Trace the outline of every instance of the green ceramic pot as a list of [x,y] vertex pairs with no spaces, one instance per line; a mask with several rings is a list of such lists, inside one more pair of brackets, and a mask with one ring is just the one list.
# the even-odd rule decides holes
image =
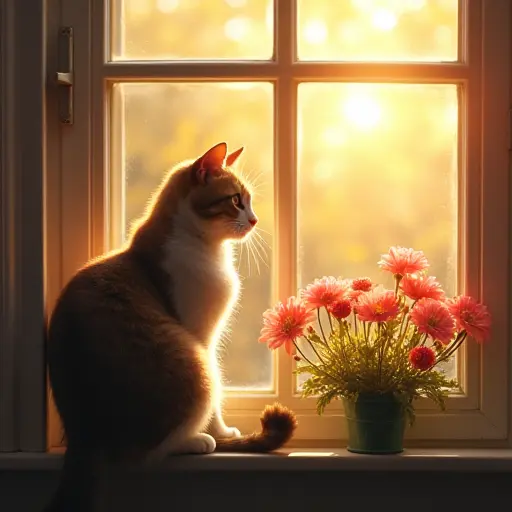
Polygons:
[[392,394],[360,393],[355,402],[344,398],[343,400],[348,429],[348,443],[347,450],[354,453],[369,454],[394,454],[403,452],[403,441],[405,426],[405,412],[403,406]]

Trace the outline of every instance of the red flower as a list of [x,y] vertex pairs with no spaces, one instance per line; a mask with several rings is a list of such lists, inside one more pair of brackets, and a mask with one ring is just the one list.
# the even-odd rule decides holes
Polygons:
[[429,264],[422,251],[416,251],[411,248],[397,247],[390,247],[388,254],[381,255],[381,259],[378,264],[382,270],[388,271],[396,275],[403,276],[409,274],[415,274],[428,268]]
[[372,281],[368,278],[364,277],[366,278],[358,278],[353,280],[351,284],[351,286],[352,290],[357,291],[361,291],[366,292],[371,290],[372,286]]
[[453,339],[455,328],[455,323],[454,319],[445,303],[429,298],[421,298],[412,309],[410,313],[410,317],[413,324],[417,326],[419,332],[429,335],[434,340],[439,340],[442,344],[447,344]]
[[373,322],[383,322],[396,317],[399,312],[399,305],[396,297],[393,291],[374,289],[360,295],[356,306],[359,320]]
[[483,342],[490,336],[491,316],[485,305],[478,303],[472,298],[468,296],[459,296],[447,302],[448,308],[455,319],[458,330],[464,330],[478,342]]
[[413,300],[418,300],[422,298],[429,298],[437,300],[445,300],[445,294],[436,278],[432,276],[418,275],[405,275],[399,284],[404,294]]
[[315,279],[313,283],[307,286],[303,292],[301,297],[307,306],[316,309],[323,307],[327,308],[332,304],[342,299],[346,291],[346,285],[339,280],[331,276],[319,279]]
[[275,349],[284,345],[287,353],[291,355],[295,353],[295,349],[294,342],[298,337],[302,336],[307,325],[314,320],[314,313],[302,302],[295,297],[290,297],[286,303],[278,303],[275,307],[264,312],[263,317],[264,324],[260,334],[259,342],[268,343],[269,349]]
[[414,369],[425,371],[432,367],[436,360],[436,356],[434,350],[428,347],[424,346],[419,346],[412,349],[409,354],[409,361]]
[[348,317],[352,311],[351,302],[349,299],[344,299],[331,305],[328,309],[331,314],[337,319],[342,319]]
[[366,293],[360,290],[352,290],[348,292],[348,297],[353,307],[357,304],[359,299],[361,295]]

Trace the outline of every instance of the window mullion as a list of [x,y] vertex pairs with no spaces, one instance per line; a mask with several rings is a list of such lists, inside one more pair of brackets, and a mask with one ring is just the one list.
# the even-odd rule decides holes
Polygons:
[[[275,3],[275,55],[278,68],[278,78],[276,82],[275,103],[275,194],[276,201],[275,216],[275,232],[274,287],[276,298],[282,300],[296,292],[296,242],[297,238],[296,205],[296,153],[297,85],[294,81],[290,72],[295,57],[295,0],[283,0]],[[291,399],[294,389],[292,374],[293,360],[280,350],[278,354],[277,382],[279,398],[285,403]]]

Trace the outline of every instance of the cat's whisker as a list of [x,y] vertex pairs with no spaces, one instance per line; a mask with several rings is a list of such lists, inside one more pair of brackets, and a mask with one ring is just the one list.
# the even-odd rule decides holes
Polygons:
[[253,193],[256,193],[259,188],[263,185],[264,181],[262,181],[265,177],[262,172],[258,172],[254,170],[250,170],[246,175],[245,171],[241,172],[241,174],[244,180]]
[[265,259],[268,258],[267,248],[263,245],[261,241],[256,232],[254,232],[254,236],[252,239],[252,241],[255,246],[255,248],[259,249],[258,252],[259,254],[261,250],[261,252]]
[[[261,246],[259,240],[256,238],[251,238],[250,242],[260,261],[268,268],[269,268],[268,260],[268,256],[263,246]],[[259,266],[259,261],[258,263],[258,268]]]
[[267,247],[264,246],[261,241],[257,236],[255,236],[253,241],[254,241],[255,246],[258,250],[258,254],[259,253],[261,252],[260,257],[268,267],[269,255],[267,251]]
[[257,239],[261,247],[265,249],[271,249],[271,245],[270,244],[258,231],[254,231],[254,235]]
[[[253,240],[253,245],[254,249],[258,255],[259,258],[262,263],[269,269],[268,256],[262,250],[260,246],[259,248],[256,244],[257,243],[256,240]],[[263,253],[263,256],[262,253],[259,251],[262,251]]]
[[273,235],[272,233],[264,229],[259,226],[256,229],[257,232],[260,233],[264,233],[270,237],[274,236]]
[[258,257],[257,256],[255,252],[255,248],[254,247],[252,238],[251,238],[249,239],[248,240],[248,247],[252,255],[254,262],[255,262],[258,274],[259,275],[261,274]]

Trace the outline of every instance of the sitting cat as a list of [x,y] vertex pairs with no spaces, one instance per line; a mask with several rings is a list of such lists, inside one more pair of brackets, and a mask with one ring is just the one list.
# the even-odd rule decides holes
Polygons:
[[216,344],[238,296],[239,282],[233,263],[231,243],[246,238],[257,222],[248,189],[232,169],[243,148],[228,155],[226,143],[219,143],[195,161],[182,163],[170,172],[154,196],[145,214],[137,224],[124,248],[95,259],[79,270],[62,291],[52,314],[46,335],[49,376],[55,402],[63,423],[68,446],[60,486],[47,512],[93,510],[94,490],[99,468],[105,461],[125,463],[161,460],[169,454],[190,453],[210,453],[215,450],[265,452],[279,448],[291,438],[296,425],[294,413],[277,404],[267,407],[262,415],[262,432],[242,437],[236,428],[227,427],[221,416],[221,384],[216,355]]

